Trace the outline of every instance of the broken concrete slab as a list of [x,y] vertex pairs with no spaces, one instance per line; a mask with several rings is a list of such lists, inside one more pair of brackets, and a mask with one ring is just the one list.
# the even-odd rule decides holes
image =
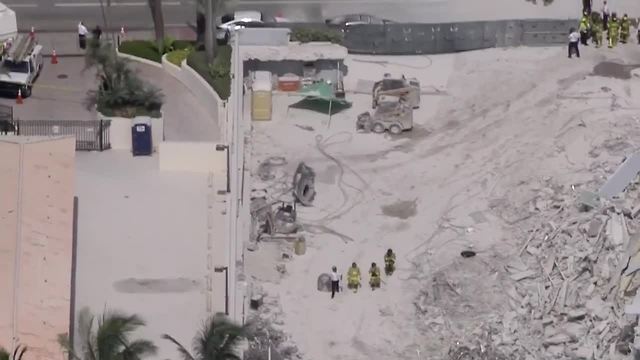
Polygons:
[[595,193],[588,191],[581,190],[578,195],[577,201],[579,207],[581,211],[588,211],[600,207],[600,197]]
[[558,333],[546,338],[543,342],[543,346],[561,345],[565,343],[573,341],[572,340],[572,339],[568,334],[562,333]]
[[635,153],[625,159],[615,172],[598,191],[599,195],[607,199],[611,199],[622,192],[628,187],[630,183],[634,181],[640,171],[640,153]]
[[606,232],[607,238],[614,246],[622,246],[625,242],[625,237],[628,236],[625,232],[625,226],[623,218],[620,214],[612,214],[609,221],[607,223],[607,228]]
[[587,236],[590,237],[594,237],[598,236],[603,225],[603,221],[600,219],[596,217],[590,221],[587,231]]
[[567,314],[567,320],[570,321],[578,321],[582,320],[586,317],[587,313],[588,312],[584,309],[576,309],[569,311]]
[[630,315],[640,315],[640,292],[637,292],[631,303],[625,306],[625,314]]
[[513,274],[509,277],[515,281],[519,281],[527,278],[531,278],[537,276],[537,272],[532,270],[525,270],[527,271],[523,271],[516,273]]
[[594,317],[597,319],[602,320],[606,319],[609,313],[609,307],[600,297],[596,296],[588,300],[585,305],[586,310]]

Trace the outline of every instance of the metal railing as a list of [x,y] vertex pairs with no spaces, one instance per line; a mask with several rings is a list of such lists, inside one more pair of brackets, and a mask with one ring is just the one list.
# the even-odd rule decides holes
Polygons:
[[76,150],[83,151],[101,151],[111,149],[110,138],[110,120],[14,120],[15,134],[22,136],[53,136],[74,135],[76,139]]

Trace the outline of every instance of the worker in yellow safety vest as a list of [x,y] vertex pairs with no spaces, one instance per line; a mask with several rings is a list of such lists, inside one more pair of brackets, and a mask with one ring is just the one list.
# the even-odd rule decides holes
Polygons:
[[590,25],[589,17],[587,13],[584,13],[580,21],[579,29],[581,37],[581,41],[582,45],[587,46],[589,46],[588,45],[587,41],[589,37]]
[[624,14],[620,24],[620,39],[621,43],[626,44],[628,40],[630,33],[630,21],[627,14]]
[[597,48],[601,47],[603,38],[602,35],[603,31],[602,20],[596,13],[592,13],[592,39],[596,47]]
[[374,263],[373,262],[369,271],[370,279],[369,283],[373,291],[377,288],[380,288],[381,281],[381,277],[380,270],[377,266],[375,262]]
[[358,289],[360,287],[361,281],[361,273],[359,268],[355,262],[353,262],[351,267],[348,269],[347,276],[348,288],[353,290],[354,294]]
[[385,274],[388,276],[392,275],[395,270],[396,255],[393,253],[392,249],[388,249],[384,257],[385,269]]
[[609,48],[612,48],[616,46],[618,42],[619,30],[619,22],[617,16],[618,15],[614,12],[609,20],[608,25],[608,30]]

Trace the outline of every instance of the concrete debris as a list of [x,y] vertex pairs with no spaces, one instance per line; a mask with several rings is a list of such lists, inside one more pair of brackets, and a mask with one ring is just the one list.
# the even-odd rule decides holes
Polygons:
[[607,238],[614,246],[621,246],[625,244],[627,239],[627,234],[624,233],[625,227],[624,219],[622,215],[618,214],[612,214],[610,219],[607,224],[607,228],[606,232]]
[[600,232],[603,225],[603,224],[602,220],[598,218],[595,218],[590,221],[587,232],[587,236],[590,237],[594,237],[598,236]]
[[543,342],[543,346],[560,345],[569,342],[573,341],[572,340],[571,336],[565,333],[556,333],[546,338]]
[[626,158],[616,171],[600,189],[599,194],[607,199],[611,199],[625,190],[637,177],[640,170],[640,153],[636,153]]
[[598,195],[592,192],[586,191],[580,191],[578,198],[578,203],[580,211],[589,211],[600,206],[600,200]]
[[538,273],[535,271],[531,270],[527,270],[525,271],[519,272],[511,275],[511,278],[515,281],[519,281],[524,279],[529,278],[535,277]]
[[584,309],[575,309],[577,310],[572,310],[567,313],[567,320],[570,321],[577,321],[584,320],[588,312]]

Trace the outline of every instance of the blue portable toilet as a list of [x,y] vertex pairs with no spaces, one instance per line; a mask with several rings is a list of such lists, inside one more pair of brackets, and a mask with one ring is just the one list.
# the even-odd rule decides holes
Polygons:
[[152,155],[153,151],[152,133],[151,128],[151,123],[150,119],[136,119],[132,127],[132,150],[133,156],[148,156]]

